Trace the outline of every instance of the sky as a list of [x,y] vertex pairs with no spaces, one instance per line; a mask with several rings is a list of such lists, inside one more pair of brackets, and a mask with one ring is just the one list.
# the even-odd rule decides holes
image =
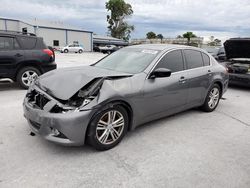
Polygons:
[[[198,1],[192,0],[124,0],[131,4],[134,12],[133,16],[126,21],[135,26],[135,30],[132,34],[132,38],[145,38],[147,32],[152,31],[158,34],[162,33],[164,37],[175,37],[188,31],[192,31],[198,36],[207,38],[210,36],[224,40],[231,37],[250,37],[250,0],[202,0]],[[105,4],[106,0],[24,0],[0,0],[0,17],[4,17],[24,20],[35,19],[55,21],[59,21],[73,26],[92,31],[97,34],[107,35],[107,25],[106,16],[108,13],[105,8]]]

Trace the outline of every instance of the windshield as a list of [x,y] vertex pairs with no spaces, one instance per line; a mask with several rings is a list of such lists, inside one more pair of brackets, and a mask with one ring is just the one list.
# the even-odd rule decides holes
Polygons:
[[133,48],[125,48],[120,50],[119,50],[103,59],[96,64],[93,66],[95,66],[111,70],[133,74],[141,72],[150,64],[160,51],[154,50],[143,49]]

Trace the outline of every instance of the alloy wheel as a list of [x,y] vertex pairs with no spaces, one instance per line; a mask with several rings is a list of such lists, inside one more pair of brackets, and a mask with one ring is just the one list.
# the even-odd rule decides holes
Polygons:
[[25,71],[22,75],[21,78],[24,85],[26,86],[30,86],[30,85],[38,76],[38,75],[35,71],[31,70],[27,70],[29,71]]
[[119,139],[122,134],[124,129],[125,121],[123,116],[119,111],[115,110],[111,110],[107,112],[106,112],[100,119],[97,124],[96,131],[96,136],[99,142],[102,144],[106,145],[114,143],[115,141]]
[[216,88],[214,88],[210,91],[208,105],[210,109],[211,109],[215,108],[219,101],[220,93],[219,89],[215,87]]

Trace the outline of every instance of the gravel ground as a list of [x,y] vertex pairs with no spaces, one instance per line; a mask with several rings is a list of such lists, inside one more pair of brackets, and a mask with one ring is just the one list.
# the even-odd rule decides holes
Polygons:
[[[129,133],[118,146],[111,150],[103,152],[98,152],[87,146],[79,147],[63,147],[46,141],[37,136],[29,136],[30,132],[22,111],[22,101],[26,91],[18,88],[16,84],[7,82],[4,80],[0,82],[0,129],[0,187],[6,188],[21,187],[99,187],[190,187],[233,187],[250,188],[250,118],[249,114],[250,96],[250,90],[241,88],[230,88],[225,95],[225,99],[220,101],[218,108],[213,113],[205,113],[195,109],[191,110],[166,118],[146,124]],[[86,53],[82,54],[57,54],[58,68],[90,64],[103,57],[103,54],[93,53]]]

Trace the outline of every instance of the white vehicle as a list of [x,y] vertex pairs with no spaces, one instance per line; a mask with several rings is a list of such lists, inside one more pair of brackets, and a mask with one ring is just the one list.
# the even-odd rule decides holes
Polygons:
[[62,48],[60,48],[61,53],[75,52],[76,53],[82,53],[84,50],[82,46],[78,44],[71,44],[69,45],[68,45]]
[[114,45],[108,45],[104,46],[100,47],[102,46],[99,47],[100,52],[109,54],[112,53],[117,50],[117,47]]

